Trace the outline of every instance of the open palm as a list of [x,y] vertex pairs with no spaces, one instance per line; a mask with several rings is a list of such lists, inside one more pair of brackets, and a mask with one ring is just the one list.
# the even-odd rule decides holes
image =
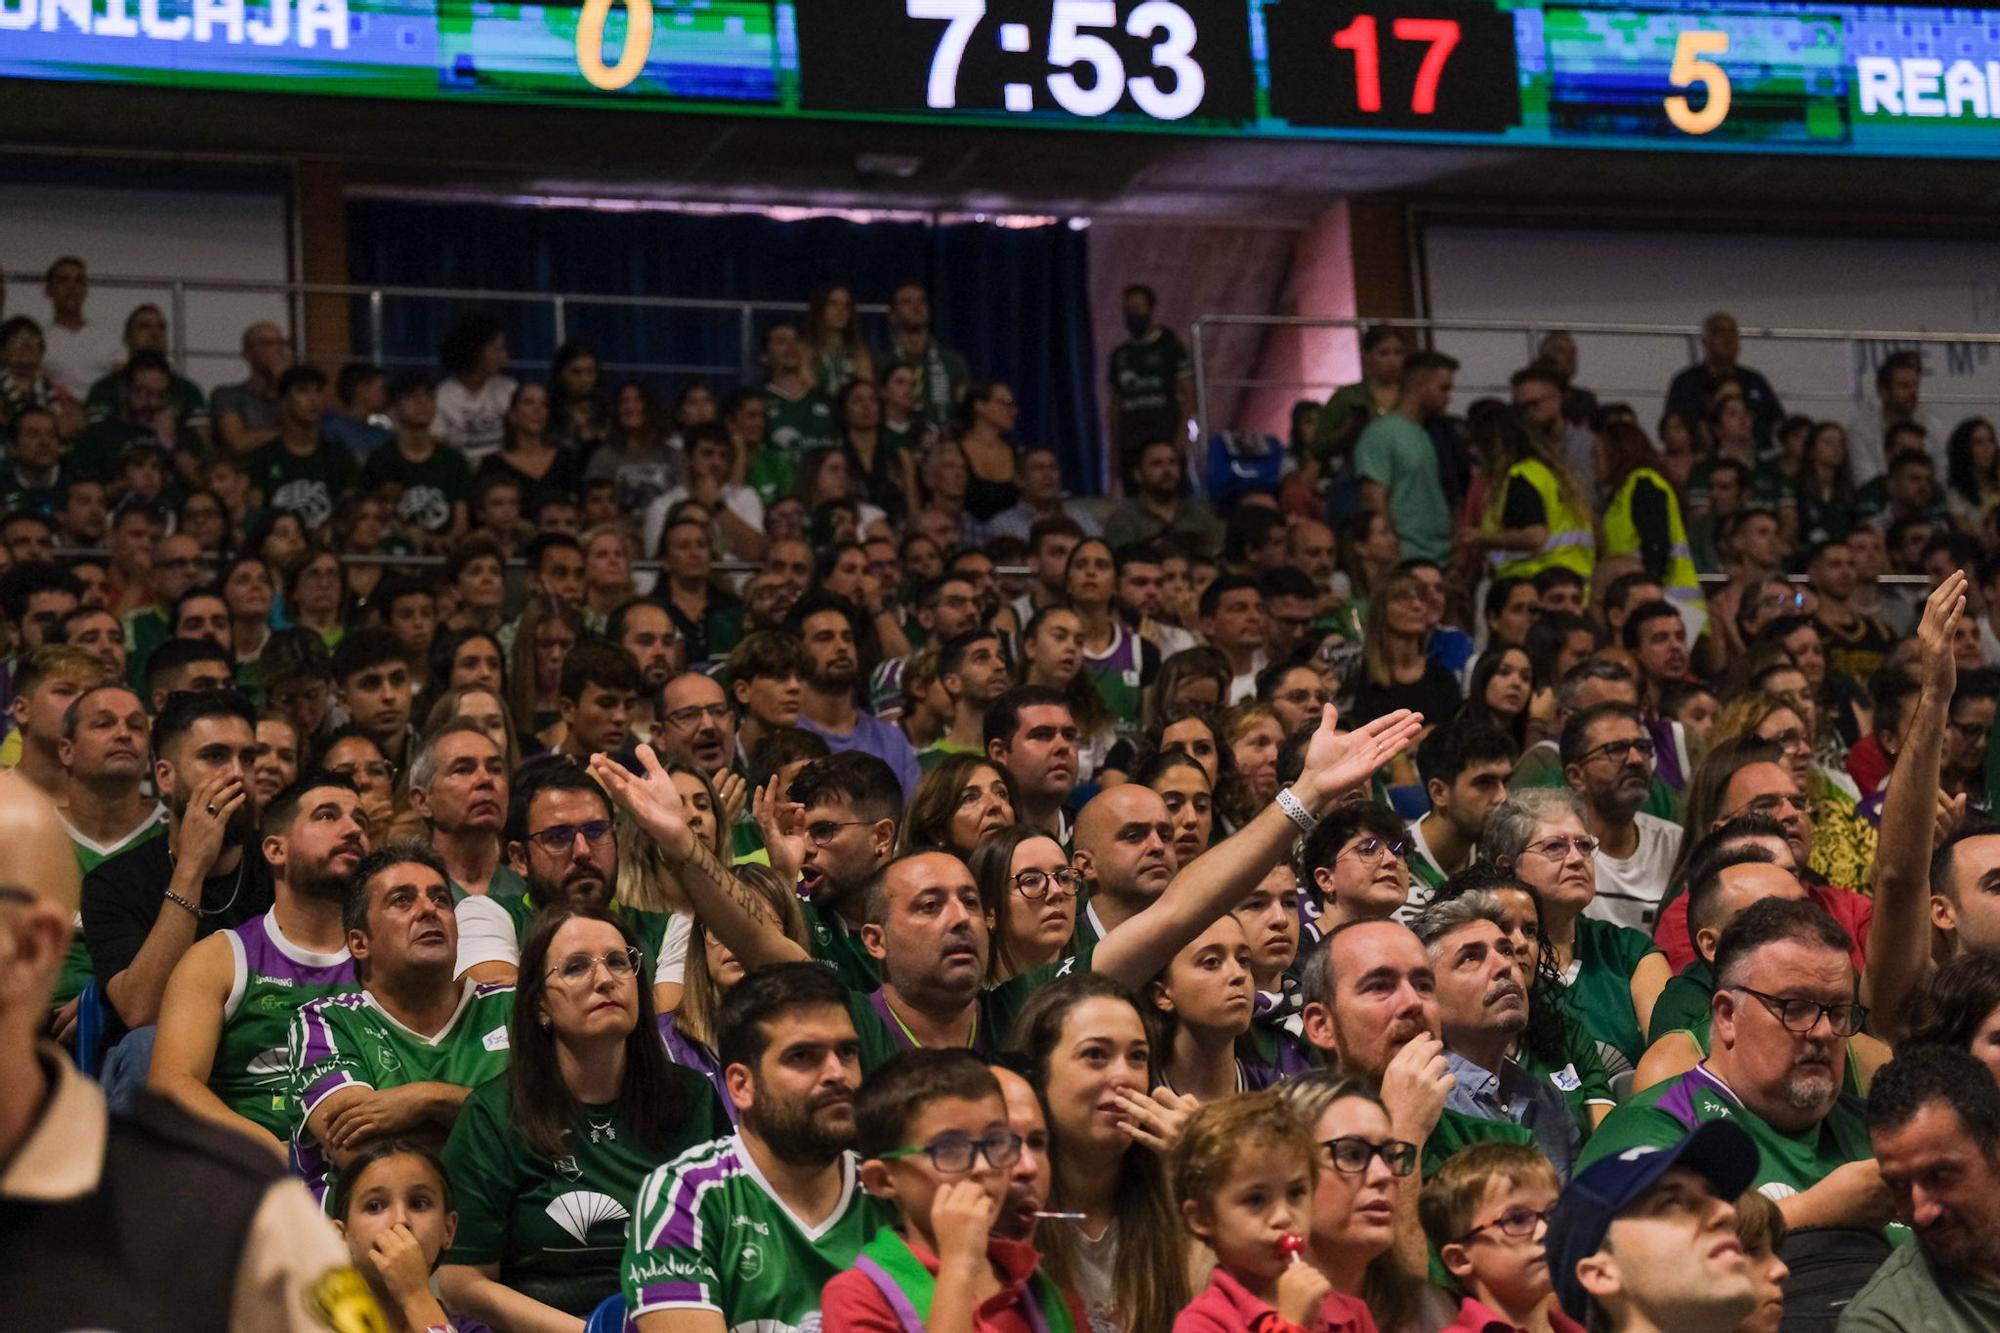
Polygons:
[[1372,774],[1415,740],[1424,725],[1422,715],[1406,709],[1388,713],[1349,733],[1337,733],[1338,711],[1334,705],[1326,704],[1320,725],[1303,755],[1302,781],[1311,781],[1322,794],[1331,797],[1368,781]]
[[590,771],[614,801],[627,810],[636,823],[672,854],[688,855],[695,841],[686,821],[681,795],[649,744],[638,745],[636,754],[645,773],[638,777],[601,751],[590,758]]

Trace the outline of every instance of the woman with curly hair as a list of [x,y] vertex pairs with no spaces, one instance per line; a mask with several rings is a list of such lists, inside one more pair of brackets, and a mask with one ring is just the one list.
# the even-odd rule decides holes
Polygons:
[[1816,762],[1811,727],[1791,701],[1758,691],[1739,696],[1724,706],[1711,731],[1710,746],[1749,739],[1777,746],[1783,754],[1781,761],[1814,813],[1813,835],[1807,864],[1809,868],[1833,884],[1860,885],[1871,883],[1879,836],[1878,829],[1863,816],[1853,795]]

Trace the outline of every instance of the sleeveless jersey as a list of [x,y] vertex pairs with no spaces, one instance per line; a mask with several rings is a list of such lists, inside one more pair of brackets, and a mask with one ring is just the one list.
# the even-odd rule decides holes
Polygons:
[[1102,656],[1093,656],[1086,651],[1082,658],[1082,669],[1091,679],[1112,718],[1117,736],[1124,739],[1135,738],[1140,731],[1142,691],[1143,641],[1122,623],[1113,619],[1114,637]]
[[233,979],[209,1080],[210,1089],[233,1110],[282,1139],[290,1135],[296,1116],[288,1062],[288,1040],[292,1018],[301,1007],[320,996],[355,991],[359,986],[351,959],[345,947],[334,953],[315,953],[297,947],[281,934],[274,910],[223,933],[232,953]]
[[818,1316],[821,1289],[832,1276],[853,1266],[857,1255],[882,1227],[895,1221],[893,1209],[859,1188],[854,1154],[842,1157],[842,1196],[830,1217],[810,1228],[772,1193],[739,1136],[729,1136],[695,1148],[651,1172],[639,1190],[627,1242],[622,1285],[630,1321],[659,1310],[713,1310],[730,1333],[790,1333]]

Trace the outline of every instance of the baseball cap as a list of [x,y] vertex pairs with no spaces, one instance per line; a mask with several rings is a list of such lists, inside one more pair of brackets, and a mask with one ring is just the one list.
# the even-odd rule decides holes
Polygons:
[[1760,1162],[1758,1149],[1747,1133],[1731,1121],[1719,1120],[1700,1124],[1681,1142],[1670,1147],[1638,1146],[1599,1161],[1575,1176],[1561,1194],[1550,1220],[1545,1243],[1551,1276],[1560,1305],[1573,1319],[1586,1320],[1592,1303],[1576,1274],[1577,1262],[1599,1251],[1613,1219],[1653,1187],[1672,1168],[1679,1165],[1703,1177],[1718,1198],[1732,1201],[1754,1182]]

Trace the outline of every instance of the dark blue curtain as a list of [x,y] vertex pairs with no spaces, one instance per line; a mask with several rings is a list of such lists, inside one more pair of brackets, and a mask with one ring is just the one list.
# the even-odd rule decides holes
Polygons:
[[[885,304],[897,284],[915,279],[929,288],[937,336],[966,355],[975,375],[1009,382],[1023,406],[1018,440],[1058,445],[1072,489],[1093,489],[1101,432],[1088,297],[1088,231],[1061,225],[1013,229],[984,224],[858,223],[830,217],[788,223],[746,213],[714,216],[359,200],[348,204],[350,280],[356,284],[803,303],[822,281],[846,280],[863,304]],[[666,367],[652,375],[664,393],[696,375],[725,391],[740,379],[744,336],[739,314],[568,305],[565,330],[592,341],[615,379],[620,365]],[[554,324],[546,305],[386,298],[380,313],[382,359],[389,365],[434,365],[443,330],[469,304],[477,304],[505,320],[512,354],[521,372],[539,375],[555,351]],[[371,349],[373,313],[358,299],[354,313],[357,351]],[[752,332],[758,355],[764,326],[781,316],[759,311]],[[886,343],[886,326],[874,317],[866,325],[876,346]]]

